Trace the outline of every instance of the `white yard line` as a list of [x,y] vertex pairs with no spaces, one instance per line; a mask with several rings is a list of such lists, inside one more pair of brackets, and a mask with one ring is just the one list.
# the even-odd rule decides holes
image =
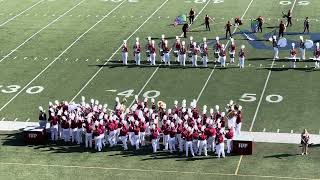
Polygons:
[[76,169],[83,169],[104,170],[112,170],[127,171],[142,172],[146,172],[166,174],[170,173],[171,174],[188,174],[209,175],[225,176],[244,177],[253,177],[265,179],[265,178],[284,179],[293,179],[312,180],[316,180],[312,178],[296,177],[286,177],[278,176],[258,175],[253,175],[237,174],[239,175],[223,173],[207,172],[186,171],[168,170],[147,169],[140,169],[134,168],[136,169],[124,168],[109,167],[89,166],[68,165],[50,164],[46,164],[28,163],[8,162],[0,162],[1,165],[14,166],[22,166],[27,167],[25,166],[46,167],[62,168],[67,169],[73,168]]
[[[275,60],[275,58],[272,62],[271,66],[266,79],[261,95],[256,109],[251,125],[249,131],[252,131],[256,118],[260,108],[261,103],[265,93],[266,89],[267,86],[271,75],[273,66],[274,66]],[[294,8],[297,0],[294,0],[294,2],[291,8],[291,10],[292,12]]]
[[[151,80],[158,70],[160,66],[161,65],[159,65],[152,74],[149,78],[145,83],[141,89],[140,90],[138,94],[136,95],[140,96],[140,95],[145,88]],[[128,107],[130,107],[134,104],[135,100],[134,99]]]
[[[27,84],[16,94],[6,103],[0,108],[0,112],[9,104],[22,92],[32,83],[41,75],[50,67],[64,54],[75,44],[85,35],[95,27],[112,13],[120,7],[125,2],[125,0],[123,1],[110,11],[92,26],[86,31],[82,34],[74,41],[63,51],[49,64],[39,73]],[[83,2],[85,0],[81,1]]]
[[[275,61],[275,59],[273,59],[271,66],[266,79],[261,95],[259,99],[259,100],[254,116],[249,129],[250,133],[252,131],[256,118],[260,108],[261,103],[265,93],[266,89],[267,86],[271,75],[272,69],[274,65]],[[243,155],[241,155],[241,156],[238,163],[235,173],[235,175],[237,175],[239,171],[240,166],[243,158]],[[297,0],[294,0],[294,2],[291,8],[291,10],[292,12],[294,8]]]
[[13,20],[22,14],[36,6],[44,1],[45,0],[40,0],[42,1],[39,1],[26,9],[21,12],[13,17],[4,22],[0,24],[0,28],[1,27]]
[[16,49],[11,50],[11,52],[6,55],[1,59],[0,58],[0,63],[12,54],[21,47],[34,37],[42,31],[57,21],[63,17],[68,13],[81,4],[86,0],[83,0],[77,4],[67,11],[51,22],[39,30],[31,36],[25,40],[25,41],[15,48]]
[[[208,83],[212,76],[212,75],[216,68],[216,66],[215,66],[210,73],[205,83],[198,96],[196,100],[199,101],[199,100],[202,95],[202,94],[206,87]],[[244,13],[241,17],[242,20],[243,18],[247,12],[251,5],[254,0],[251,0],[248,6],[247,7],[247,8]],[[225,46],[226,47],[227,47],[230,41],[231,40],[228,40]],[[234,34],[236,32],[237,28],[234,29],[232,34]]]
[[[117,53],[122,47],[122,45],[119,46],[119,47],[109,58],[97,71],[87,82],[76,94],[71,100],[72,101],[74,101],[77,97],[90,83],[99,73],[104,67],[104,66],[108,64],[108,63]],[[127,40],[131,38],[137,31],[141,29],[141,27],[149,21],[154,15],[155,14],[170,0],[166,0],[143,22],[131,35],[127,38]],[[155,70],[156,71],[158,68]]]
[[[158,70],[161,65],[159,65],[152,74],[142,87],[137,95],[140,96],[140,95],[145,88],[151,80]],[[207,2],[199,12],[196,16],[194,20],[195,21],[206,7],[210,2],[212,0],[208,0]],[[134,104],[135,100],[133,100],[129,106],[130,107]],[[189,28],[191,25],[193,24],[189,24]],[[183,36],[183,32],[182,34],[179,36]]]

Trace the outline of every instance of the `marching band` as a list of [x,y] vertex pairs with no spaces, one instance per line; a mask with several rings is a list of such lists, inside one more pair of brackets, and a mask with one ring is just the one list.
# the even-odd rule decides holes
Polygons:
[[[165,35],[161,35],[161,40],[158,44],[159,52],[161,58],[161,62],[164,62],[164,64],[169,66],[171,65],[170,56],[172,51],[176,62],[182,66],[185,66],[187,57],[188,57],[193,67],[197,67],[199,61],[198,57],[200,54],[203,67],[208,67],[209,59],[209,44],[206,38],[204,37],[202,42],[198,44],[198,43],[194,41],[192,35],[189,39],[189,42],[187,46],[185,41],[181,41],[181,39],[177,36],[172,48],[169,45],[169,40],[165,39]],[[227,49],[229,50],[230,64],[235,63],[236,51],[236,44],[234,39],[230,38],[231,43],[228,47],[225,45],[220,43],[219,38],[220,37],[216,37],[216,41],[213,47],[215,60],[214,63],[220,63],[220,67],[226,67]],[[157,53],[156,50],[155,41],[149,36],[147,39],[147,43],[145,47],[145,51],[147,60],[151,65],[156,66],[156,57]],[[138,38],[137,36],[133,49],[135,62],[136,66],[141,64],[141,53],[142,49]],[[123,65],[128,65],[128,45],[125,39],[122,46],[122,61]],[[244,48],[244,44],[239,52],[239,68],[244,68],[245,53]]]
[[[141,102],[136,95],[134,104],[127,109],[124,104],[125,100],[122,103],[116,96],[114,109],[109,109],[107,104],[102,105],[98,100],[91,99],[90,103],[86,102],[83,96],[81,104],[55,101],[55,104],[49,102],[49,117],[51,136],[51,140],[55,142],[60,139],[67,143],[82,144],[86,148],[94,148],[98,151],[102,151],[105,146],[113,147],[121,144],[124,151],[128,150],[130,144],[134,150],[138,150],[142,147],[151,144],[151,152],[155,155],[158,150],[163,146],[163,151],[185,153],[186,157],[190,156],[207,156],[210,151],[215,153],[218,157],[225,157],[224,143],[227,142],[227,153],[232,153],[232,141],[234,137],[241,134],[241,125],[243,121],[242,107],[231,100],[229,104],[225,107],[226,112],[221,112],[217,104],[214,111],[213,107],[207,112],[208,107],[204,104],[202,112],[198,108],[196,100],[191,101],[189,108],[185,99],[179,106],[178,101],[174,101],[173,109],[167,108],[167,104],[159,100],[157,104],[153,98],[149,104],[147,97]],[[43,108],[39,106],[40,114],[43,112]],[[162,143],[159,142],[162,138]]]

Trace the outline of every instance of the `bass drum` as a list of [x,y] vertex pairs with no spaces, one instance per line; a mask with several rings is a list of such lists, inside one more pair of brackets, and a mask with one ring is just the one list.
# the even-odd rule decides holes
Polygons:
[[283,38],[279,39],[279,40],[277,44],[280,48],[286,47],[287,46],[287,42],[286,38]]
[[305,46],[307,49],[311,49],[312,48],[314,44],[312,40],[306,40],[305,42]]

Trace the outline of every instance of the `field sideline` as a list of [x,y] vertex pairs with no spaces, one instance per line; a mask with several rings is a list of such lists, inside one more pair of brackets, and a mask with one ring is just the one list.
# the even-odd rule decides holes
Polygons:
[[[130,107],[134,101],[134,95],[165,101],[169,107],[173,106],[173,101],[186,99],[188,104],[193,99],[197,99],[200,107],[206,104],[211,107],[217,104],[223,109],[230,99],[244,106],[245,120],[242,130],[257,132],[301,133],[302,129],[307,128],[311,134],[320,134],[320,125],[318,118],[319,85],[318,80],[320,72],[311,68],[315,65],[311,61],[299,62],[296,69],[290,69],[290,63],[284,58],[290,55],[288,49],[280,49],[281,60],[274,62],[271,43],[264,40],[275,31],[282,17],[281,13],[293,9],[293,26],[288,28],[286,36],[289,43],[298,41],[300,35],[318,42],[320,38],[318,30],[320,26],[317,8],[320,2],[313,0],[302,1],[298,0],[165,0],[23,0],[0,0],[0,72],[0,121],[20,121],[27,122],[37,121],[37,108],[40,104],[46,108],[49,101],[62,100],[79,102],[83,95],[87,100],[94,98],[112,107],[116,96],[126,97],[128,101],[126,105]],[[77,178],[84,179],[94,174],[95,160],[101,166],[100,170],[110,173],[113,179],[124,179],[127,171],[135,174],[137,179],[145,179],[153,175],[159,179],[173,179],[181,172],[179,179],[208,179],[213,176],[230,179],[318,179],[320,175],[316,170],[319,165],[319,146],[314,146],[311,150],[311,155],[305,158],[295,155],[300,152],[299,147],[287,144],[274,144],[258,143],[254,156],[233,156],[221,161],[214,158],[190,160],[177,157],[158,159],[156,163],[165,167],[153,168],[148,154],[137,154],[133,151],[125,155],[117,149],[100,154],[87,152],[62,144],[58,146],[28,147],[13,144],[12,135],[1,135],[0,159],[0,175],[9,179],[17,172],[21,171],[20,178],[30,178],[31,172],[44,173],[37,179],[52,178],[60,173],[64,179],[71,179],[70,174],[80,173]],[[147,64],[144,52],[142,56],[143,65],[139,67],[132,65],[122,67],[120,48],[125,38],[132,47],[135,37],[140,37],[142,44],[146,44],[146,37],[159,38],[164,33],[172,45],[176,36],[181,34],[181,26],[176,27],[172,25],[174,17],[187,12],[193,7],[197,13],[197,17],[187,36],[193,36],[197,42],[201,42],[203,37],[207,37],[210,44],[209,59],[209,68],[192,68],[189,63],[184,69],[174,63],[171,67],[160,65],[157,57],[158,66],[152,67]],[[238,47],[243,43],[246,47],[246,69],[237,69],[238,58],[235,64],[229,64],[226,69],[214,66],[212,48],[215,37],[220,36],[224,44],[230,44],[229,39],[224,38],[224,23],[238,16],[245,20],[241,30],[233,29],[235,39]],[[242,32],[251,31],[250,20],[260,15],[264,16],[266,21],[263,33],[247,34],[258,41],[248,41]],[[211,31],[205,31],[202,24],[205,13],[217,19],[211,25]],[[310,18],[311,34],[302,34],[303,21],[306,16]],[[129,49],[130,64],[133,64],[132,49]],[[112,165],[117,158],[121,159],[112,166],[105,166],[104,161]],[[80,153],[85,155],[86,159],[76,160]],[[82,168],[89,171],[87,175],[83,175]],[[312,51],[307,51],[307,57],[312,57]],[[296,164],[289,170],[283,170],[292,164]],[[138,170],[141,174],[132,172],[132,168]],[[217,165],[212,168],[199,168],[213,165]],[[37,157],[39,152],[40,161],[33,160]],[[15,151],[24,155],[15,156]],[[107,177],[101,172],[101,179]],[[57,154],[62,155],[54,161]],[[157,174],[166,174],[162,178]],[[304,171],[304,166],[311,169]],[[106,156],[107,160],[98,158]],[[169,167],[176,167],[172,171]]]

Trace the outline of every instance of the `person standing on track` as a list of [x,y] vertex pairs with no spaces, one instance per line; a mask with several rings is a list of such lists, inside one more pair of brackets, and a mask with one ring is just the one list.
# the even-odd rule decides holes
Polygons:
[[226,31],[225,35],[226,33],[226,40],[228,38],[227,36],[229,33],[230,38],[231,36],[232,38],[231,29],[232,24],[230,22],[229,20],[225,26]]
[[188,24],[193,24],[193,22],[195,18],[195,12],[193,8],[192,7],[189,13],[189,21],[190,23]]
[[206,14],[205,18],[204,19],[205,23],[205,27],[207,31],[210,31],[210,21],[214,22],[213,21],[213,19]]
[[308,154],[307,150],[308,152],[308,146],[310,138],[310,136],[306,129],[305,128],[301,135],[302,152],[301,156],[302,155],[306,155]]
[[304,34],[307,30],[307,33],[309,33],[309,20],[307,16],[306,19],[304,21],[304,30],[303,32]]

